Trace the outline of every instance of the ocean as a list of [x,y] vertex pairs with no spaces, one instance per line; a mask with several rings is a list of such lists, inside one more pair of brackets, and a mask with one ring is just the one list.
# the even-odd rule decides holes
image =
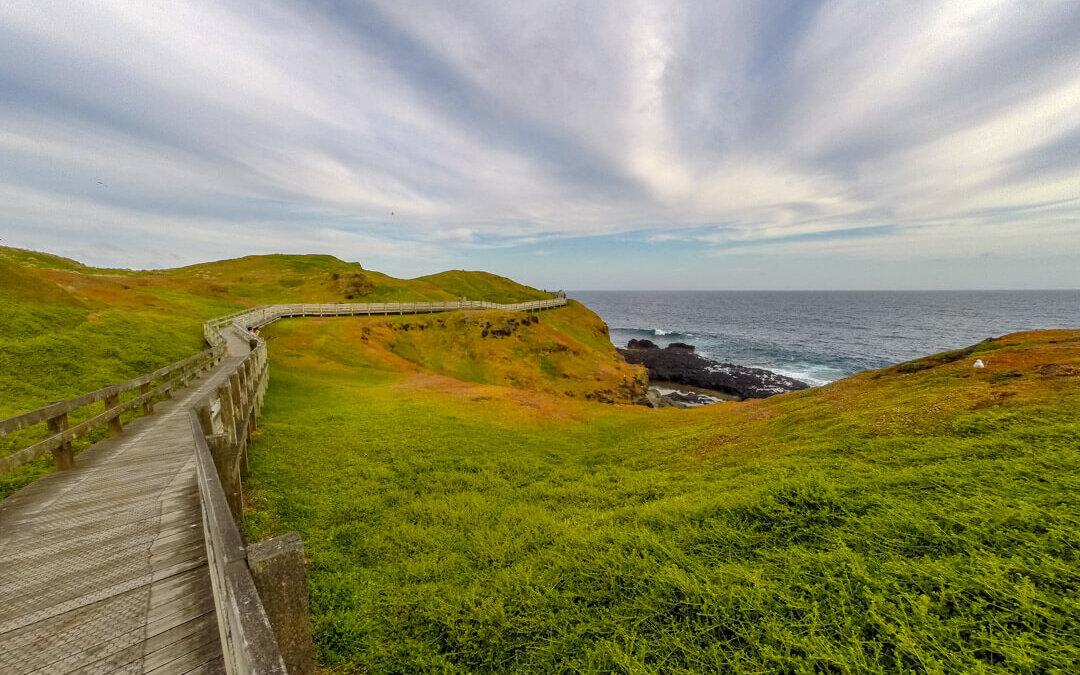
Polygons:
[[1058,328],[1080,328],[1080,291],[730,291],[578,291],[567,293],[600,315],[610,328],[612,343],[622,347],[631,338],[646,338],[662,346],[674,342],[692,343],[702,355],[720,361],[763,368],[818,386],[867,369],[875,369],[941,351],[964,347],[987,338],[1023,330]]

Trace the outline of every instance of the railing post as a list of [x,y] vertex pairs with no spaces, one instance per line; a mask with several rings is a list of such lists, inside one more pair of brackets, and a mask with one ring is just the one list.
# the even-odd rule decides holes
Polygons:
[[234,415],[231,391],[231,382],[228,381],[216,391],[221,404],[220,414],[225,434],[228,436],[231,443],[235,443],[235,430]]
[[243,401],[240,383],[240,377],[238,373],[234,372],[228,377],[229,383],[230,402],[232,409],[232,422],[233,428],[232,435],[233,441],[237,447],[246,442],[246,433],[242,426],[244,421],[243,417]]
[[295,531],[248,546],[248,564],[254,583],[272,629],[289,675],[313,675],[314,671],[313,645],[303,545],[299,535]]
[[195,410],[204,436],[210,436],[214,434],[212,413],[209,405],[202,405]]
[[236,465],[236,457],[235,446],[229,440],[227,434],[218,434],[206,437],[207,445],[210,450],[234,522],[240,527],[242,523],[243,509],[243,501],[241,484]]
[[237,467],[239,478],[242,479],[247,478],[249,471],[248,446],[244,445],[241,449],[238,459],[238,467]]
[[[57,469],[71,469],[75,467],[72,448],[72,443],[68,441],[52,451],[53,458],[56,465]],[[61,415],[48,419],[46,424],[51,435],[55,435],[68,429],[68,420],[67,413],[62,413]]]
[[[154,406],[153,397],[148,397],[142,405],[142,411],[144,415],[151,415],[154,411]],[[151,391],[151,385],[149,382],[140,386],[140,395],[144,396]]]
[[[108,421],[109,436],[116,436],[121,434],[123,430],[123,426],[119,416],[119,414]],[[104,399],[106,409],[109,410],[119,405],[119,394],[112,394]]]
[[168,400],[172,399],[172,391],[174,384],[174,379],[175,371],[171,371],[165,376],[163,384],[167,385],[163,395],[164,399]]
[[247,376],[245,364],[241,364],[241,366],[236,369],[232,375],[236,377],[236,390],[238,394],[238,408],[241,415],[246,407],[247,399]]

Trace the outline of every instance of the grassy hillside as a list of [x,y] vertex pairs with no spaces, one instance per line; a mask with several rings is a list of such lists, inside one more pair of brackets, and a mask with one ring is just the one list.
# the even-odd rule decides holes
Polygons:
[[340,319],[299,319],[280,322],[267,334],[272,349],[282,342],[281,358],[293,366],[337,369],[346,366],[439,374],[467,382],[497,384],[610,403],[633,403],[643,398],[648,382],[643,368],[626,364],[611,345],[604,322],[585,307],[573,301],[566,307],[527,315],[500,311],[472,311],[441,314]]
[[[247,530],[252,539],[296,529],[307,543],[318,658],[334,672],[860,672],[1070,673],[1080,655],[1080,330],[1022,334],[775,398],[681,411],[604,405],[491,384],[471,383],[375,362],[335,340],[314,344],[306,323],[270,327],[273,378],[261,432],[253,447]],[[349,320],[330,320],[319,330],[350,334]],[[989,365],[984,371],[970,367],[976,353]],[[313,346],[324,367],[311,367]]]
[[207,319],[248,306],[278,302],[308,302],[453,300],[461,296],[512,303],[552,296],[489,273],[449,272],[413,280],[396,279],[326,255],[279,255],[253,256],[161,271],[104,270],[86,267],[74,261],[34,251],[0,247],[0,417],[132,377],[202,349],[201,324]]
[[170,278],[185,281],[199,280],[211,284],[214,290],[258,304],[290,302],[333,302],[354,301],[385,302],[448,301],[464,297],[506,303],[548,298],[552,295],[488,273],[453,271],[408,280],[398,279],[362,268],[359,263],[347,263],[328,255],[263,255],[196,265],[165,272]]
[[[446,289],[439,285],[442,274],[415,280],[399,280],[326,255],[283,255],[255,256],[160,271],[111,270],[90,268],[71,260],[38,252],[0,247],[0,419],[131,378],[203,350],[202,323],[207,319],[257,304],[300,301],[326,302],[452,300],[464,294],[473,299],[491,299],[469,294],[469,289],[507,301],[521,301],[551,296],[492,274],[446,272]],[[0,498],[48,469],[49,462],[44,460],[0,479]],[[43,433],[40,428],[0,439],[0,456],[22,446]]]

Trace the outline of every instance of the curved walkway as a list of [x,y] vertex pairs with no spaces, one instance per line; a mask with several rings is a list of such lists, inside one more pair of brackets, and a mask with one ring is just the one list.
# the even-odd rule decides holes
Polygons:
[[228,333],[229,357],[198,381],[157,406],[154,414],[135,419],[120,436],[99,442],[81,454],[76,469],[53,472],[0,503],[0,673],[11,675],[33,673],[152,673],[156,675],[223,672],[220,640],[213,604],[195,470],[189,404],[215,390],[249,351],[247,343]]

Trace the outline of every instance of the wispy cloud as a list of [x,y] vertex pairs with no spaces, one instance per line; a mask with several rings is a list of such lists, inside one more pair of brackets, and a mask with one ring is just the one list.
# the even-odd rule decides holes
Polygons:
[[[701,255],[703,275],[714,256],[936,260],[1074,254],[1080,267],[1080,8],[1077,2],[644,2],[340,2],[332,0],[49,3],[11,0],[0,7],[0,233],[5,243],[46,248],[101,264],[168,265],[255,251],[328,251],[400,273],[419,273],[469,257],[539,277],[567,239],[607,237],[613,254],[601,264],[612,279],[631,279],[634,269],[619,269],[619,242],[649,242]],[[532,252],[527,258],[497,257],[516,248]]]

